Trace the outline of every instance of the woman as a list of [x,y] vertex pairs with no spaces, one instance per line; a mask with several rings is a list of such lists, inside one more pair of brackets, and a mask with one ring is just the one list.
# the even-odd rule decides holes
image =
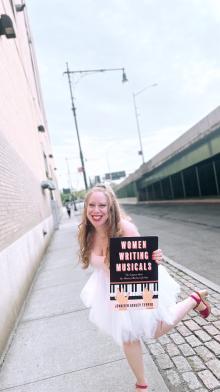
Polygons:
[[[144,373],[144,367],[140,341],[141,337],[153,338],[157,338],[168,332],[172,328],[190,311],[194,309],[204,318],[208,317],[210,310],[210,305],[203,299],[208,295],[206,290],[193,293],[186,299],[176,304],[176,299],[179,292],[179,286],[168,273],[164,267],[159,265],[159,299],[157,308],[145,310],[128,309],[122,312],[112,310],[110,306],[109,293],[109,284],[110,280],[109,265],[109,239],[112,237],[132,237],[140,235],[135,225],[123,213],[113,191],[109,186],[99,185],[91,189],[87,194],[85,201],[85,207],[83,212],[82,221],[79,226],[79,232],[80,256],[83,267],[87,268],[90,264],[95,270],[84,287],[81,293],[81,298],[85,305],[90,308],[90,320],[96,324],[101,330],[111,335],[118,344],[122,346],[126,357],[131,368],[136,378],[136,392],[147,389],[147,385]],[[153,254],[155,261],[159,264],[162,260],[162,253],[159,248]]]

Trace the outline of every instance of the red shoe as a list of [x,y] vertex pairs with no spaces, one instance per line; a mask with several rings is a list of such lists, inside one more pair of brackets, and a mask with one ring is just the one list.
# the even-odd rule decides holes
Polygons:
[[[193,309],[199,313],[202,318],[207,318],[211,312],[211,307],[209,303],[203,299],[199,291],[194,293],[193,293],[189,296],[192,298],[196,301],[197,304]],[[202,310],[197,310],[197,308],[202,302],[205,306],[206,307]]]
[[136,388],[141,389],[147,389],[148,387],[148,385],[140,385],[136,383],[135,387],[136,385]]

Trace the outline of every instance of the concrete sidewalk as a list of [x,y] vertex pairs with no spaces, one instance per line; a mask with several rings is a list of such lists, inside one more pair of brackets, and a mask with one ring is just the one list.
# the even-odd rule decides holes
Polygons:
[[[24,311],[4,361],[0,375],[0,391],[25,392],[85,392],[89,391],[102,392],[134,392],[134,379],[121,350],[112,340],[99,332],[88,320],[88,311],[80,301],[79,294],[81,289],[90,275],[90,271],[84,271],[78,264],[76,253],[77,249],[76,234],[78,217],[76,214],[72,219],[64,218],[59,230],[55,234],[40,267],[31,291]],[[169,391],[160,373],[148,351],[143,344],[146,372],[150,385],[149,392],[165,392]]]

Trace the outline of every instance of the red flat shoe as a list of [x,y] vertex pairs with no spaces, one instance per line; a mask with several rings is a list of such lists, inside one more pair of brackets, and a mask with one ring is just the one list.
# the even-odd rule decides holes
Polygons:
[[[196,301],[197,304],[193,309],[199,313],[202,318],[207,318],[211,312],[211,307],[209,303],[203,299],[199,292],[195,292],[195,293],[193,293],[189,296],[192,298]],[[205,306],[206,307],[202,310],[196,310],[200,303],[203,303]],[[195,295],[196,294],[198,295],[198,297]]]
[[136,388],[141,389],[147,389],[148,387],[148,385],[140,385],[136,383],[135,387],[136,385]]

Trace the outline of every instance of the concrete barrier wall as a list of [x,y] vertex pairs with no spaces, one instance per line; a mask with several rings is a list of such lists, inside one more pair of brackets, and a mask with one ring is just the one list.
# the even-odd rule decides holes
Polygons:
[[16,38],[8,39],[4,34],[0,36],[0,84],[1,88],[0,101],[0,356],[1,358],[17,320],[39,263],[52,235],[54,228],[58,226],[59,216],[61,205],[59,190],[43,190],[41,186],[42,181],[51,180],[56,184],[55,165],[44,108],[35,53],[28,20],[27,7],[21,12],[16,12],[14,1],[0,1],[0,14],[6,14],[11,20],[16,34]]
[[[1,357],[0,364],[3,359],[7,346],[10,342],[10,338],[17,320],[19,319],[19,314],[21,310],[35,274],[44,253],[48,245],[54,230],[53,220],[52,215],[30,230],[0,253],[0,359]],[[47,235],[43,235],[46,231]]]
[[136,204],[138,202],[136,197],[129,197],[127,198],[118,198],[119,203],[122,204]]

